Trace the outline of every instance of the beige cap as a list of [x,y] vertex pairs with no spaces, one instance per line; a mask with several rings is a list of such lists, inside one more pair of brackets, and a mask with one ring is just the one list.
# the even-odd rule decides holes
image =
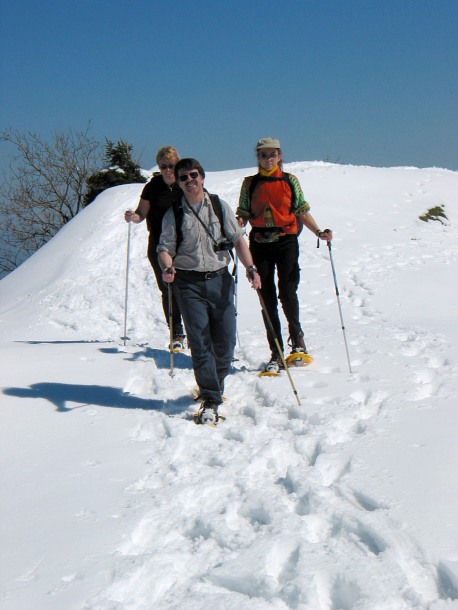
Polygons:
[[271,137],[266,137],[264,138],[259,139],[256,145],[256,151],[259,151],[260,149],[269,148],[274,148],[281,149],[279,140]]

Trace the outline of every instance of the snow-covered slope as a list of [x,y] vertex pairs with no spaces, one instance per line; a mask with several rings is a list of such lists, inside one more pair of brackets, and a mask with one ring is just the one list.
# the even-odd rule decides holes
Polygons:
[[[0,399],[1,580],[0,605],[1,610],[120,610],[411,609],[438,610],[458,608],[458,449],[457,436],[458,288],[458,173],[436,168],[371,168],[300,162],[285,166],[298,177],[319,225],[334,229],[333,253],[353,372],[349,373],[328,250],[305,230],[301,236],[301,318],[314,364],[291,373],[302,405],[298,406],[287,378],[258,378],[257,371],[269,355],[258,302],[240,270],[238,286],[238,343],[233,374],[227,380],[226,422],[217,429],[202,429],[191,422],[193,378],[189,353],[176,355],[174,379],[169,376],[168,338],[158,293],[146,256],[146,227],[132,226],[128,292],[128,345],[123,345],[127,236],[123,210],[136,206],[142,185],[121,186],[105,192],[21,267],[0,282],[0,352],[2,376]],[[205,185],[235,207],[242,178],[255,168],[208,173]],[[435,205],[445,205],[447,224],[419,221],[419,216]]]

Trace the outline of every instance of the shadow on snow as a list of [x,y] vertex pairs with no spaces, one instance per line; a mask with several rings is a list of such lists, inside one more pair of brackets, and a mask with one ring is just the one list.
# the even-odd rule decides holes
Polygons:
[[[170,369],[170,353],[168,349],[155,349],[148,346],[128,346],[122,347],[118,346],[102,347],[98,350],[104,354],[125,354],[129,356],[126,360],[133,361],[148,359],[153,359],[158,369]],[[16,341],[16,343],[25,343],[31,345],[62,345],[107,343],[104,341],[92,340],[54,340],[50,341],[32,340],[26,341]],[[190,355],[181,352],[173,354],[173,365],[175,369],[192,369],[192,360]],[[135,352],[129,350],[135,349]]]
[[[69,412],[85,406],[97,406],[113,408],[154,410],[162,412],[168,415],[173,415],[185,411],[190,405],[191,400],[189,396],[184,396],[171,400],[164,400],[147,399],[124,393],[122,389],[108,386],[67,384],[63,383],[42,382],[33,384],[27,388],[10,387],[3,390],[5,395],[21,398],[34,398],[46,400],[56,406],[58,412]],[[76,403],[75,407],[66,407],[67,403]]]
[[[134,361],[149,359],[153,359],[158,369],[170,369],[170,352],[165,349],[155,349],[150,347],[146,347],[140,350],[136,350],[135,352],[130,352],[126,349],[115,347],[110,347],[106,348],[100,348],[99,351],[106,354],[114,354],[123,353],[130,356],[126,360]],[[175,369],[192,369],[192,360],[190,356],[182,352],[173,353],[173,365]]]

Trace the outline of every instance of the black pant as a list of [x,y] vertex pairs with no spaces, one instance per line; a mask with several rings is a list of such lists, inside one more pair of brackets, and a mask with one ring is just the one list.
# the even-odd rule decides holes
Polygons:
[[[156,250],[156,244],[153,242],[149,242],[148,247],[148,258],[153,269],[158,287],[160,289],[162,297],[162,305],[166,322],[169,327],[169,310],[168,287],[162,278],[162,271],[158,259],[158,254]],[[182,316],[177,302],[175,296],[172,296],[172,321],[173,326],[172,331],[174,336],[184,334],[182,323]]]
[[[283,344],[281,330],[281,325],[278,312],[278,302],[275,281],[275,271],[277,272],[278,286],[278,297],[282,305],[283,311],[288,322],[290,337],[294,339],[302,332],[299,316],[299,301],[297,295],[297,290],[300,278],[299,257],[299,247],[297,235],[287,235],[280,237],[278,241],[270,243],[259,243],[253,240],[253,230],[250,236],[250,250],[262,282],[261,293],[268,314],[280,346],[283,351]],[[275,342],[264,319],[269,345],[272,353],[277,353]]]

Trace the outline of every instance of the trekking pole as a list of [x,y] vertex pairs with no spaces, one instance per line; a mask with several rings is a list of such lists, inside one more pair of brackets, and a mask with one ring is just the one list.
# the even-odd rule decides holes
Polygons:
[[237,318],[238,320],[238,256],[237,254],[235,258],[234,277],[235,288],[234,293],[235,312],[236,324],[236,335],[239,348],[241,347],[238,329]]
[[292,379],[286,362],[284,356],[283,351],[281,348],[273,327],[272,323],[268,314],[264,301],[261,294],[260,289],[257,289],[257,293],[260,301],[262,311],[264,315],[268,325],[269,330],[277,348],[278,353],[282,361],[282,363],[286,372],[291,386],[294,394],[296,398],[298,405],[302,406]]
[[346,336],[345,328],[343,319],[339,292],[334,264],[332,255],[332,251],[331,242],[328,240],[327,244],[329,251],[330,258],[335,288],[338,306],[341,323],[343,334],[347,358],[349,368],[349,372],[351,373],[353,372],[351,366],[349,353]]
[[173,324],[172,301],[173,296],[172,293],[172,284],[168,282],[168,306],[169,328],[169,340],[170,362],[170,369],[169,373],[172,378],[174,377],[174,363],[173,340]]
[[128,338],[127,335],[127,319],[128,297],[128,293],[129,271],[130,249],[131,233],[131,222],[129,222],[128,225],[127,253],[126,270],[125,291],[124,314],[124,335],[122,338],[124,341],[124,346],[126,346],[126,342]]

